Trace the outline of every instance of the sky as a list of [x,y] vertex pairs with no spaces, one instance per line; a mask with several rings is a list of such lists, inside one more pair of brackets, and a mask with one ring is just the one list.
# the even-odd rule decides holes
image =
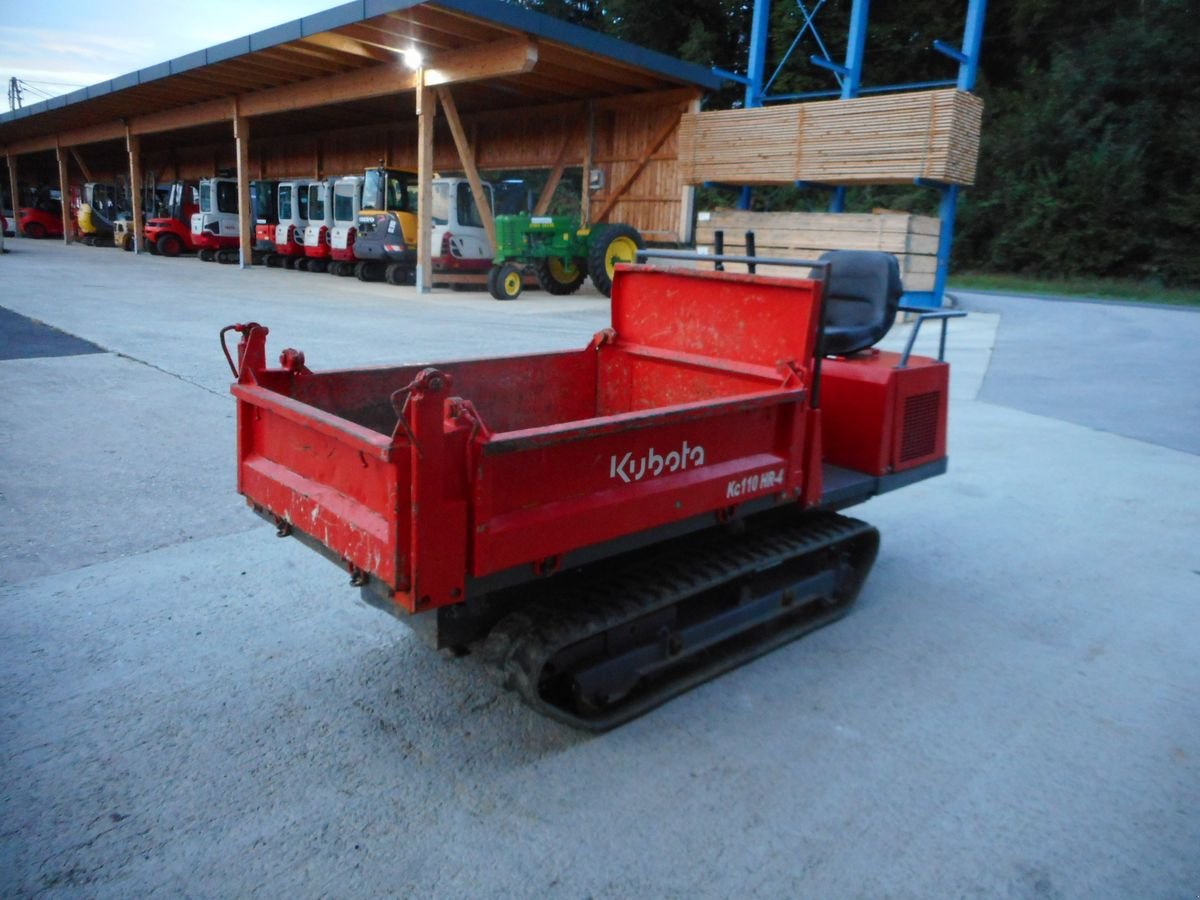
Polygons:
[[30,83],[34,89],[23,94],[24,105],[90,85],[335,6],[339,0],[156,0],[0,0],[0,74],[5,90],[0,99],[0,112],[8,112],[7,89],[11,76]]

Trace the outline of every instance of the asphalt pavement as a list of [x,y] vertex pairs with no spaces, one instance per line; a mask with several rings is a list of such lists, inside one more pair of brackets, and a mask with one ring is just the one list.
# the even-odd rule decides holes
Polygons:
[[0,346],[27,348],[0,356],[0,896],[808,897],[1195,897],[1200,888],[1200,439],[1197,313],[963,294],[969,318],[951,324],[952,389],[949,474],[873,500],[852,512],[881,528],[884,546],[857,608],[844,620],[703,686],[613,733],[591,737],[538,717],[492,683],[476,660],[433,653],[402,625],[362,603],[343,572],[252,516],[234,490],[234,406],[217,330],[252,319],[271,327],[269,353],[298,346],[314,369],[582,347],[608,320],[607,301],[590,290],[566,299],[530,292],[511,304],[472,294],[410,290],[300,272],[253,270],[14,239],[0,260]]

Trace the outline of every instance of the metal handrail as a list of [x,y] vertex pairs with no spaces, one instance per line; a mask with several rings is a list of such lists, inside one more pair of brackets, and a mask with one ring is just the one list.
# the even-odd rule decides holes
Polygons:
[[821,274],[817,280],[826,280],[831,263],[827,260],[788,259],[771,257],[699,253],[692,251],[685,251],[647,248],[636,251],[639,258],[648,257],[718,263],[731,262],[749,265],[765,264],[817,269]]
[[921,326],[926,320],[941,320],[941,331],[939,343],[938,361],[943,362],[944,358],[948,319],[966,317],[966,311],[944,310],[930,311],[920,308],[900,306],[898,310],[902,312],[919,314],[915,323],[897,368],[906,368]]

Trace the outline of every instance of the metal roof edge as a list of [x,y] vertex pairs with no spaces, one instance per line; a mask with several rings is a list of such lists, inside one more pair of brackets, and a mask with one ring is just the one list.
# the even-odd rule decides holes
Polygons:
[[[713,90],[720,87],[722,80],[704,66],[686,62],[592,30],[500,0],[355,0],[239,38],[196,51],[45,101],[0,114],[0,125],[87,100],[93,88],[97,89],[93,96],[114,92],[198,68],[201,54],[208,65],[320,32],[421,5],[440,6],[484,19],[547,39],[563,43],[671,78]],[[80,97],[67,101],[65,97]]]

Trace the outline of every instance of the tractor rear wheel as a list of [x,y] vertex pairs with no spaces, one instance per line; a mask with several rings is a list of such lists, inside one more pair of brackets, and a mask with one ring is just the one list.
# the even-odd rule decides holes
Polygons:
[[514,263],[508,262],[501,265],[492,267],[488,276],[488,289],[495,300],[514,300],[519,296],[523,287],[522,268]]
[[300,271],[308,271],[309,269],[310,260],[306,257],[301,257],[296,260],[295,268]]
[[309,272],[318,273],[324,273],[327,269],[328,263],[325,259],[317,258],[309,260],[308,270]]
[[296,258],[291,256],[284,256],[281,260],[282,267],[289,270],[293,270],[296,265]]
[[586,277],[587,261],[582,259],[565,260],[557,257],[549,257],[538,262],[535,271],[540,286],[549,293],[555,295],[568,295],[577,291]]
[[199,251],[198,257],[201,261],[210,262],[214,261],[215,257],[215,251],[206,248]]
[[638,250],[643,249],[646,244],[636,229],[624,224],[614,224],[600,227],[593,232],[589,246],[588,263],[588,272],[594,285],[606,296],[611,296],[613,275],[615,264],[636,262]]
[[169,257],[177,257],[182,251],[183,247],[182,242],[176,234],[166,233],[160,236],[155,245],[157,253]]
[[384,274],[384,280],[389,284],[398,286],[411,283],[412,276],[410,268],[400,263],[392,263],[386,266]]

